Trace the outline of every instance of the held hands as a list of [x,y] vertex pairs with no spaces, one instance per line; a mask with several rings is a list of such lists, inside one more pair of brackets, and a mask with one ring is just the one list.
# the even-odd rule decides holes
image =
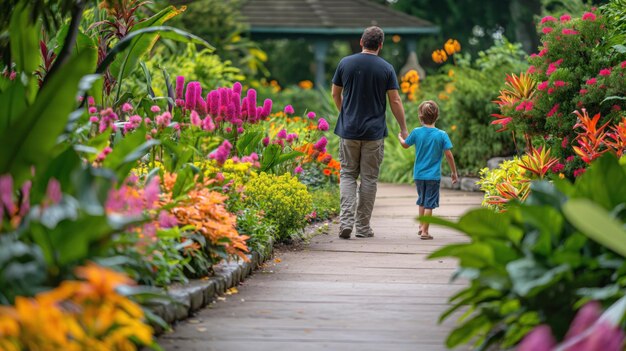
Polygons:
[[405,129],[406,130],[401,130],[401,133],[400,131],[399,136],[401,136],[401,139],[404,140],[408,137],[409,134],[407,130]]
[[456,184],[458,181],[458,175],[455,171],[455,173],[452,173],[451,178],[452,180],[452,184]]
[[402,132],[400,132],[399,134],[398,132],[398,137],[401,143],[405,143],[405,139],[406,137],[402,135]]

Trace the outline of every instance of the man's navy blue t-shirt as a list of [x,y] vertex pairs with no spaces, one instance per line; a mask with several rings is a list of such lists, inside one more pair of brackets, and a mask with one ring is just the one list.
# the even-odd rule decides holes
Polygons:
[[377,55],[359,53],[343,58],[339,63],[333,79],[333,84],[343,87],[343,103],[334,133],[344,139],[365,140],[380,140],[388,135],[385,118],[386,106],[386,94],[388,90],[395,90],[399,89],[397,78],[393,66]]

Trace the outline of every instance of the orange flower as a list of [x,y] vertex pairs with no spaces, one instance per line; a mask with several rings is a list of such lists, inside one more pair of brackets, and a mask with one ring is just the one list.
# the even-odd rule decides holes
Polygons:
[[435,50],[432,54],[432,58],[435,63],[442,63],[446,61],[447,61],[448,56],[444,50]]
[[323,170],[324,175],[329,176],[333,173],[332,172],[330,169],[327,168]]
[[459,52],[461,49],[460,43],[456,40],[452,39],[449,39],[444,45],[445,52],[449,55],[453,55],[455,53]]
[[308,80],[302,80],[304,81],[300,81],[298,84],[299,87],[304,90],[308,90],[312,89],[314,85],[312,81]]

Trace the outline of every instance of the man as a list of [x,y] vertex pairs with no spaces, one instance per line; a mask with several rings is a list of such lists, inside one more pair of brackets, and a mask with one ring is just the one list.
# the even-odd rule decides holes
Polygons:
[[[388,135],[385,118],[387,95],[393,113],[400,127],[400,133],[405,139],[408,135],[403,107],[398,91],[399,87],[396,75],[392,66],[378,55],[383,46],[384,34],[381,28],[374,26],[365,29],[360,41],[362,52],[345,57],[340,62],[333,78],[332,95],[335,103],[340,112],[337,124],[334,132],[340,137],[340,197],[341,205],[339,238],[349,239],[354,228],[356,237],[366,238],[374,236],[370,221],[376,195],[379,169],[383,159],[384,147],[384,138]],[[357,191],[357,179],[360,175],[361,181]]]

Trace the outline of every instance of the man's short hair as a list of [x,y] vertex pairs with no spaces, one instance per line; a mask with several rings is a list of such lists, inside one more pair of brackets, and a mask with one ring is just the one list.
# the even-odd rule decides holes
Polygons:
[[436,103],[432,100],[428,100],[421,103],[418,108],[419,117],[424,124],[432,125],[438,119],[439,115],[439,109]]
[[365,29],[361,38],[364,48],[370,50],[377,50],[384,41],[384,32],[380,27],[376,26],[372,26]]

